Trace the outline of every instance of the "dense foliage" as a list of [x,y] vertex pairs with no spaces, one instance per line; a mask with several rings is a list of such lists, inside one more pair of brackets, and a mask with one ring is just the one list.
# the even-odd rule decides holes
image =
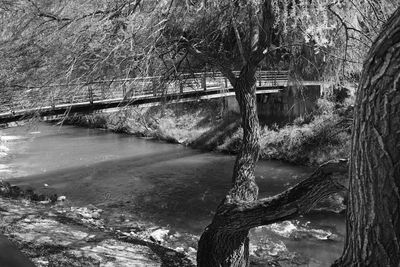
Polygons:
[[[254,45],[251,30],[255,30],[262,1],[175,1],[171,0],[157,1],[124,0],[70,1],[23,0],[11,1],[1,0],[0,5],[0,54],[2,59],[0,67],[0,85],[27,85],[59,82],[86,81],[159,74],[167,75],[203,69],[229,68],[237,70],[247,60]],[[274,14],[274,26],[270,47],[264,52],[266,57],[260,64],[265,68],[293,70],[293,77],[304,79],[332,78],[336,80],[359,76],[362,61],[368,48],[384,22],[399,3],[393,0],[368,1],[296,0],[273,0]]]

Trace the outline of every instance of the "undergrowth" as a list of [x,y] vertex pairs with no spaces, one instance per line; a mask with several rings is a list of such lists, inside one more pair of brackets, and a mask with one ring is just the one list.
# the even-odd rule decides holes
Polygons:
[[[275,124],[261,128],[260,139],[261,150],[260,155],[260,159],[275,159],[298,164],[307,165],[317,165],[332,159],[348,158],[350,148],[351,108],[350,101],[339,106],[325,99],[320,99],[318,103],[318,107],[316,111],[303,117],[299,117],[295,121],[280,128]],[[217,150],[225,151],[235,153],[239,152],[242,136],[242,129],[238,129],[235,133],[230,136],[223,144],[217,147]]]
[[320,164],[329,160],[341,158],[348,158],[350,149],[351,124],[352,122],[351,116],[352,112],[351,99],[340,105],[333,103],[325,99],[318,100],[318,108],[311,114],[307,116],[298,118],[294,122],[279,129],[271,127],[264,127],[261,131],[261,157],[267,159],[279,159],[295,163],[311,165]]
[[[69,118],[66,122],[78,125],[111,129],[117,132],[134,134],[138,136],[148,137],[175,143],[181,143],[196,148],[236,154],[241,147],[242,131],[240,124],[240,116],[236,114],[223,112],[223,105],[218,101],[203,101],[201,102],[141,108],[131,108],[113,113],[103,113]],[[312,113],[297,119],[291,123],[281,127],[276,124],[262,127],[260,142],[261,148],[260,159],[276,159],[303,165],[313,165],[320,164],[329,160],[348,157],[350,147],[351,101],[347,100],[340,105],[329,100],[320,99],[316,110]]]
[[111,113],[101,113],[90,115],[75,115],[66,119],[63,123],[88,127],[109,129],[121,133],[127,133],[142,137],[147,137],[174,143],[190,144],[203,134],[209,131],[222,120],[222,106],[219,100],[214,101],[203,101],[161,106],[139,107],[133,107],[121,110]]

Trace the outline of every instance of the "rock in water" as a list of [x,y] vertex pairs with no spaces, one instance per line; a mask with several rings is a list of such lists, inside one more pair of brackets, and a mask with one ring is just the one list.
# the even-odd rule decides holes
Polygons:
[[57,199],[57,201],[65,201],[66,200],[66,196],[59,196]]
[[[109,239],[101,242],[94,246],[87,246],[76,250],[72,250],[55,255],[50,260],[53,266],[117,266],[123,267],[134,266],[140,266],[157,267],[162,265],[161,259],[147,246],[137,245],[132,244],[119,241],[117,240]],[[84,265],[80,264],[85,263]]]
[[155,241],[160,242],[164,241],[165,236],[168,235],[169,231],[170,230],[164,229],[158,229],[154,231],[150,234],[150,237]]

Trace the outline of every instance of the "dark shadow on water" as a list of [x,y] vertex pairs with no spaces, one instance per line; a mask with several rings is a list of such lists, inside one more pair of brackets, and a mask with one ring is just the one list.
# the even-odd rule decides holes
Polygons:
[[[204,154],[190,150],[157,152],[155,153],[116,160],[112,160],[85,166],[62,169],[44,174],[13,178],[10,182],[23,188],[30,187],[39,193],[64,195],[76,205],[99,204],[105,207],[113,206],[135,214],[139,213],[142,218],[150,219],[155,222],[173,226],[174,224],[196,228],[196,222],[210,218],[210,208],[214,209],[229,187],[229,179],[215,179],[215,177],[229,177],[232,167],[232,159],[228,157],[221,157],[218,162],[200,162],[195,158]],[[211,170],[214,175],[207,175]],[[48,187],[43,186],[48,183]]]
[[[63,169],[42,174],[14,178],[9,182],[22,187],[32,187],[39,193],[64,195],[76,205],[85,205],[90,204],[99,205],[105,209],[110,208],[136,215],[142,219],[151,221],[157,224],[195,233],[200,233],[212,217],[215,209],[227,192],[230,186],[234,157],[230,156],[207,153],[186,149],[160,152],[114,160],[105,161],[89,165]],[[259,166],[257,173],[261,196],[269,196],[280,192],[291,183],[297,181],[297,169],[287,170],[286,165],[278,162],[268,162]],[[48,183],[48,187],[43,186]]]

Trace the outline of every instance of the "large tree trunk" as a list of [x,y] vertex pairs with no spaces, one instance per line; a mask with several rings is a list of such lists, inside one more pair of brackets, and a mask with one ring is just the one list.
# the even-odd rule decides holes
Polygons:
[[255,177],[254,172],[260,149],[259,142],[259,125],[256,106],[256,88],[255,69],[244,68],[234,85],[237,100],[239,104],[242,117],[243,138],[241,150],[237,156],[233,172],[232,183],[232,188],[217,209],[217,213],[214,218],[212,223],[207,227],[200,240],[197,258],[198,266],[205,266],[209,267],[218,266],[247,266],[249,254],[249,239],[248,237],[249,229],[230,229],[226,227],[226,222],[220,219],[220,215],[225,213],[228,206],[233,203],[250,202],[257,200],[258,196],[258,187],[255,182]]
[[368,58],[365,64],[356,102],[350,170],[350,187],[347,217],[347,237],[342,257],[336,262],[334,266],[400,266],[400,108],[400,9],[397,10],[371,48]]

